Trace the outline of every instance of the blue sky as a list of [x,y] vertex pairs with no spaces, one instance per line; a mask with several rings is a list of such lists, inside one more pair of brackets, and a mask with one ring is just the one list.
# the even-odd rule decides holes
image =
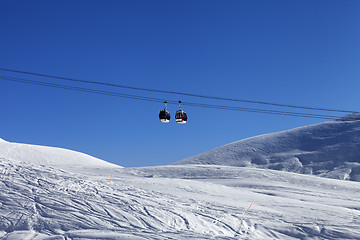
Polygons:
[[[27,1],[5,0],[0,2],[0,67],[74,78],[140,87],[215,96],[359,111],[360,65],[360,1],[353,0],[343,1],[207,1]],[[0,99],[3,107],[0,116],[0,138],[10,141],[61,147],[80,151],[126,167],[168,164],[234,141],[253,136],[322,122],[323,120],[189,107],[183,107],[190,117],[187,125],[178,125],[173,121],[168,124],[162,124],[157,120],[162,104],[90,94],[4,81],[0,79]],[[225,102],[142,92],[133,90],[102,88],[106,90],[173,100],[191,101],[212,104],[231,104]],[[230,103],[234,106],[268,108],[260,105]],[[177,105],[170,105],[169,109],[174,116]],[[0,75],[19,76],[4,72]],[[50,80],[32,77],[36,80]],[[272,108],[278,110],[292,110],[288,109]]]

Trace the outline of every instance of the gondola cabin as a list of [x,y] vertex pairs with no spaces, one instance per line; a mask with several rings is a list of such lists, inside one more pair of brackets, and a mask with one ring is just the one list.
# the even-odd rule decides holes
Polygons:
[[170,122],[170,117],[171,119],[170,113],[171,112],[167,111],[167,103],[165,100],[164,105],[165,103],[165,107],[162,111],[161,109],[159,115],[159,120],[164,123],[166,123]]
[[161,110],[159,114],[159,120],[164,123],[166,123],[170,122],[170,117],[171,119],[170,112],[165,109],[163,110]]
[[176,122],[181,124],[185,124],[187,121],[187,116],[186,112],[180,109],[181,110],[177,110],[175,116]]

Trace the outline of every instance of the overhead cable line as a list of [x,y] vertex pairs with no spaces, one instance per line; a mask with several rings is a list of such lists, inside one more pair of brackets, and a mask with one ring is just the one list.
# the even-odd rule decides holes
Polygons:
[[[135,95],[106,91],[88,88],[79,87],[67,85],[58,84],[27,79],[10,77],[6,76],[0,76],[1,81],[2,80],[25,83],[30,84],[44,86],[57,88],[90,93],[112,96],[131,99],[141,100],[151,102],[164,102],[164,99]],[[207,104],[191,102],[182,102],[183,105],[198,107],[207,108],[229,110],[235,111],[252,112],[269,114],[278,115],[292,116],[299,117],[316,118],[325,119],[333,119],[339,116],[323,115],[319,114],[303,113],[286,111],[268,110],[264,109],[248,108],[238,107],[219,105]],[[173,104],[178,104],[178,101],[172,100],[167,100],[168,103]]]
[[26,79],[3,76],[0,76],[0,79],[3,80],[17,82],[26,83],[36,85],[45,86],[63,89],[72,90],[81,92],[85,92],[112,96],[121,97],[125,98],[142,100],[154,102],[162,102],[165,100],[158,98],[156,98],[141,96],[127,94],[105,91],[94,89],[79,87],[66,85],[51,83],[45,82]]
[[9,72],[18,73],[37,76],[50,78],[69,81],[75,82],[79,82],[93,84],[108,86],[136,90],[152,92],[172,94],[186,96],[218,100],[237,102],[249,103],[256,104],[269,105],[273,106],[282,107],[302,109],[310,110],[325,111],[333,112],[348,113],[356,113],[357,111],[346,110],[338,109],[332,109],[316,107],[304,106],[285,104],[276,103],[261,101],[257,101],[240,99],[230,98],[211,96],[181,92],[153,89],[136,87],[116,84],[94,81],[76,79],[64,77],[50,75],[30,72],[10,69],[0,68],[0,71],[4,71]]

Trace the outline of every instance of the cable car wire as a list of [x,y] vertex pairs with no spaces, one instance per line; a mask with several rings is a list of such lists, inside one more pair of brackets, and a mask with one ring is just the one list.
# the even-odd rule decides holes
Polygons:
[[[160,98],[156,98],[136,95],[126,94],[95,89],[79,87],[67,85],[59,84],[52,83],[39,81],[5,76],[0,76],[0,79],[3,80],[24,83],[43,86],[51,87],[70,90],[74,90],[74,91],[91,93],[118,97],[132,99],[141,100],[151,102],[164,102],[165,100]],[[304,113],[285,111],[271,110],[251,108],[237,107],[221,105],[206,104],[202,103],[188,102],[183,102],[182,100],[181,104],[189,106],[205,108],[218,109],[237,111],[250,112],[269,114],[278,115],[292,116],[299,117],[316,118],[323,119],[332,119],[337,118],[340,116],[324,115],[320,114]],[[177,104],[180,102],[173,100],[167,100],[168,103],[173,104]]]
[[126,94],[112,92],[94,89],[79,87],[66,85],[51,83],[38,81],[19,78],[10,77],[4,76],[0,76],[0,79],[10,81],[16,82],[27,83],[35,85],[45,86],[63,89],[72,90],[81,92],[85,92],[98,94],[105,95],[120,97],[132,99],[142,100],[154,102],[163,102],[164,100],[159,98],[155,98]]
[[276,103],[261,101],[246,100],[242,99],[228,98],[211,96],[203,95],[188,93],[172,91],[161,90],[145,88],[136,87],[116,84],[94,81],[76,79],[56,76],[38,73],[9,69],[4,68],[0,68],[0,71],[4,71],[8,72],[25,74],[56,79],[69,81],[87,83],[115,87],[136,90],[152,92],[172,94],[178,95],[195,97],[202,98],[217,100],[248,103],[256,104],[269,105],[273,106],[282,107],[302,109],[310,110],[325,111],[333,112],[348,113],[356,113],[357,111],[346,110],[338,109],[333,109],[316,107],[304,106],[285,104]]

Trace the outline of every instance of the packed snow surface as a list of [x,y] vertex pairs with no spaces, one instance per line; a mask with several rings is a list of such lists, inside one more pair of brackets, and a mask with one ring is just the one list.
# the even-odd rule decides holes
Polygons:
[[[130,239],[134,240],[153,239],[163,240],[198,239],[360,239],[360,182],[340,180],[345,179],[357,180],[359,137],[359,120],[345,118],[317,125],[256,137],[225,146],[203,156],[193,158],[191,162],[204,164],[203,158],[208,165],[197,165],[193,164],[138,168],[122,168],[84,154],[63,149],[12,143],[0,139],[0,239],[68,240],[89,239]],[[302,172],[306,169],[310,170],[318,176],[275,170],[271,169],[288,170]],[[344,173],[347,168],[348,177],[340,177]],[[340,179],[323,178],[319,176],[335,177]],[[220,162],[235,166],[222,166]],[[245,149],[255,149],[247,154]],[[288,160],[295,156],[298,160],[292,161]],[[285,165],[277,169],[276,164]]]
[[16,162],[25,162],[31,164],[42,165],[61,168],[62,169],[71,169],[73,172],[76,168],[80,171],[86,171],[86,168],[90,167],[91,168],[98,167],[107,168],[120,167],[115,165],[88,155],[78,152],[70,150],[59,148],[42,146],[26,144],[8,142],[0,138],[0,158],[4,158],[10,160],[15,163]]
[[231,143],[202,154],[180,161],[174,164],[201,164],[252,167],[295,172],[300,173],[311,174],[330,178],[360,181],[360,113],[348,115],[338,119],[315,125],[296,128],[291,130],[267,134],[246,139]]
[[22,162],[16,163],[3,159],[0,164],[0,239],[186,239],[360,239],[360,183],[263,169],[220,166],[196,166],[192,165],[126,169],[122,168],[107,168],[86,174],[74,173],[50,167],[31,165]]

